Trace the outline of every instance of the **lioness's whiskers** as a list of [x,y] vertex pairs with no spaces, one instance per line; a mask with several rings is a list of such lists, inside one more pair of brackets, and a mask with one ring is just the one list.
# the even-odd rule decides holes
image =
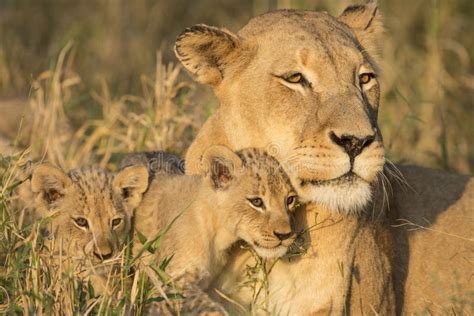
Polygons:
[[415,191],[414,189],[408,182],[405,178],[401,171],[395,166],[395,164],[388,159],[386,159],[387,164],[385,166],[384,171],[385,171],[393,177],[402,187],[411,189],[411,190]]

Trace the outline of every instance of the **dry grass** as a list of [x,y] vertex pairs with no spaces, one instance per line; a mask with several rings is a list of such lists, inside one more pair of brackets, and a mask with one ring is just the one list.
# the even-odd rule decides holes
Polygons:
[[189,83],[177,80],[181,67],[172,64],[162,65],[161,60],[161,53],[157,53],[157,64],[154,79],[142,75],[143,96],[126,95],[116,98],[112,97],[106,83],[102,82],[101,91],[90,93],[100,111],[98,118],[84,121],[78,128],[73,129],[69,118],[65,113],[75,89],[81,82],[80,77],[66,68],[65,65],[70,57],[70,42],[61,52],[55,67],[51,70],[42,73],[33,82],[28,112],[33,114],[31,126],[26,126],[28,137],[26,143],[31,147],[31,156],[35,159],[43,158],[66,169],[74,168],[90,162],[95,162],[105,169],[113,159],[130,152],[157,149],[182,153],[189,145],[196,130],[201,122],[197,122],[189,98],[189,92],[194,88]]
[[187,94],[193,89],[189,84],[177,81],[180,68],[171,64],[165,65],[161,64],[161,54],[157,53],[157,64],[155,78],[142,77],[143,96],[124,96],[113,100],[105,84],[101,92],[92,94],[102,110],[99,119],[87,121],[75,130],[66,114],[67,105],[81,79],[69,69],[72,44],[67,44],[61,52],[53,69],[42,73],[34,81],[28,109],[32,114],[32,125],[26,127],[28,150],[11,147],[12,156],[0,156],[0,239],[1,245],[0,308],[2,312],[32,314],[67,314],[80,313],[117,314],[142,312],[147,304],[164,298],[159,284],[165,275],[159,267],[152,271],[137,270],[136,259],[131,256],[129,242],[116,260],[121,270],[109,278],[111,293],[97,297],[91,285],[72,268],[62,264],[54,264],[59,258],[53,258],[44,250],[40,228],[49,217],[36,222],[31,220],[34,216],[25,201],[20,201],[19,191],[28,186],[27,178],[31,159],[36,162],[46,160],[68,169],[92,162],[114,169],[114,159],[127,152],[160,148],[166,150],[182,150],[189,145],[190,137],[186,133],[193,135],[196,126]]

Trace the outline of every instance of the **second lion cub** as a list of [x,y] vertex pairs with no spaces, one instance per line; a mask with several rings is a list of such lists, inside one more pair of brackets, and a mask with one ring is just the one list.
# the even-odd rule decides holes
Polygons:
[[[208,313],[226,315],[225,310],[210,298],[205,292],[213,278],[220,272],[227,260],[227,253],[232,244],[239,240],[245,240],[260,256],[268,258],[283,256],[294,239],[290,221],[290,213],[295,206],[296,196],[287,176],[276,160],[263,151],[255,149],[246,149],[235,153],[224,146],[213,146],[206,151],[202,158],[201,163],[205,176],[163,176],[155,178],[136,212],[136,229],[150,240],[171,223],[170,229],[164,235],[156,254],[149,254],[143,258],[146,264],[158,264],[167,257],[173,256],[167,271],[185,299],[179,303],[181,312],[185,314],[204,314]],[[169,308],[162,303],[160,308]]]

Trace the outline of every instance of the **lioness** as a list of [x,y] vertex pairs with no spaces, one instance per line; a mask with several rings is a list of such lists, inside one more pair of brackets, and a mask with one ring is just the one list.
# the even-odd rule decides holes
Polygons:
[[[224,29],[199,24],[184,31],[176,40],[175,53],[184,66],[199,82],[211,85],[221,104],[204,125],[186,154],[186,174],[200,174],[199,161],[204,151],[213,144],[224,144],[235,150],[248,147],[265,148],[282,163],[299,195],[311,204],[297,213],[297,229],[311,228],[306,237],[307,253],[298,260],[278,262],[270,275],[270,303],[284,315],[332,314],[374,312],[386,314],[420,311],[427,307],[432,311],[459,307],[456,302],[466,302],[467,289],[472,288],[473,206],[473,181],[467,178],[415,167],[411,168],[399,167],[400,171],[383,174],[385,162],[382,137],[377,122],[380,88],[374,50],[376,37],[382,32],[381,15],[375,0],[365,5],[349,6],[337,19],[323,12],[295,10],[279,10],[255,17],[236,34]],[[216,284],[243,302],[249,302],[245,294],[233,293],[248,256],[240,254]],[[409,185],[398,184],[404,175]],[[457,270],[462,277],[454,280],[453,272]],[[389,223],[405,225],[401,227],[390,227]],[[452,302],[452,296],[464,298]],[[384,179],[386,192],[381,186]]]
[[98,294],[104,292],[109,270],[106,263],[112,261],[123,245],[126,237],[130,230],[131,220],[134,210],[138,205],[147,186],[148,174],[145,166],[132,166],[124,169],[115,175],[102,169],[94,167],[86,167],[72,170],[66,173],[60,169],[48,164],[41,164],[33,170],[31,181],[32,191],[35,196],[35,206],[40,215],[51,217],[46,233],[47,246],[53,257],[72,265],[73,268],[79,270],[84,278],[90,278]]
[[[197,314],[213,312],[220,314],[227,314],[221,306],[210,299],[205,292],[213,278],[220,272],[228,257],[229,248],[240,239],[248,243],[260,257],[271,258],[283,256],[294,239],[289,216],[295,205],[296,197],[289,179],[276,160],[261,150],[245,149],[235,153],[226,147],[217,145],[206,150],[201,160],[204,176],[156,176],[136,212],[136,229],[151,241],[170,226],[160,242],[160,246],[155,255],[142,256],[146,263],[159,263],[166,258],[172,256],[167,270],[185,298],[181,310],[185,314],[193,313]],[[138,242],[136,250],[141,247]]]

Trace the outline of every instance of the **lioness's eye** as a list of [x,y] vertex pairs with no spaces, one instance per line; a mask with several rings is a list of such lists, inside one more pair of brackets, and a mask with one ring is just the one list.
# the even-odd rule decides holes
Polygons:
[[294,74],[284,75],[280,77],[285,80],[287,82],[293,84],[300,84],[304,86],[310,86],[310,84],[306,78],[300,73],[292,73]]
[[359,81],[361,85],[363,85],[368,84],[374,77],[375,79],[375,74],[371,73],[363,73],[359,75]]
[[87,219],[80,217],[79,218],[75,218],[74,220],[75,222],[79,227],[88,228],[88,223]]
[[259,208],[263,208],[264,204],[264,203],[262,199],[257,197],[258,198],[249,198],[248,201],[255,207]]
[[122,221],[122,219],[120,218],[116,218],[112,220],[112,226],[115,227],[119,225]]
[[303,75],[300,73],[296,73],[284,78],[287,81],[291,83],[301,83],[304,79]]

